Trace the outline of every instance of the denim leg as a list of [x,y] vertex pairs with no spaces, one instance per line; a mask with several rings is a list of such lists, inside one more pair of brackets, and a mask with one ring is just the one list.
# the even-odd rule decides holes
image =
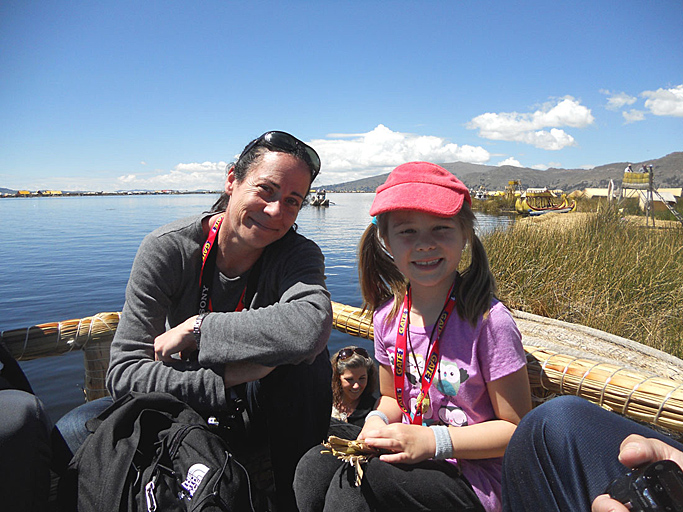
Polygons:
[[618,460],[620,443],[630,434],[639,434],[645,437],[657,438],[679,449],[683,446],[662,434],[575,396],[564,396],[555,398],[536,408],[524,417],[508,445],[503,462],[503,509],[508,512],[518,512],[530,510],[550,510],[567,511],[590,510],[593,499],[603,493],[611,481],[628,471]]
[[57,432],[55,436],[57,438],[61,437],[70,451],[70,456],[73,456],[84,441],[91,433],[85,425],[87,421],[97,416],[113,403],[112,397],[104,397],[84,404],[70,411],[66,414],[57,422],[56,427]]
[[2,510],[10,512],[24,512],[41,511],[45,509],[50,488],[50,462],[51,454],[49,438],[50,422],[39,399],[30,393],[14,389],[0,390],[0,402],[2,409],[0,416],[0,495],[2,499]]

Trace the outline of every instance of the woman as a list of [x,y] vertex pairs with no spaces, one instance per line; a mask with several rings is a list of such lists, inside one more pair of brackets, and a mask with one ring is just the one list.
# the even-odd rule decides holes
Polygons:
[[364,348],[353,346],[340,349],[331,359],[333,373],[332,382],[333,405],[331,418],[347,423],[362,427],[366,415],[373,409],[378,398],[375,393],[377,385],[377,374],[375,365],[368,353]]
[[[270,131],[249,143],[226,175],[225,191],[210,211],[160,227],[144,239],[133,264],[121,318],[112,346],[106,385],[115,399],[131,391],[171,393],[204,415],[216,417],[230,428],[230,443],[238,459],[241,452],[252,454],[270,445],[278,507],[284,511],[295,507],[291,487],[295,465],[302,454],[326,435],[331,405],[330,380],[331,373],[326,345],[331,329],[331,303],[324,282],[324,260],[318,245],[295,232],[295,221],[321,165],[316,151],[286,132]],[[58,425],[73,452],[83,440],[83,417],[93,417],[103,409],[94,404],[78,418],[63,418]],[[233,424],[238,401],[245,401],[250,427]]]

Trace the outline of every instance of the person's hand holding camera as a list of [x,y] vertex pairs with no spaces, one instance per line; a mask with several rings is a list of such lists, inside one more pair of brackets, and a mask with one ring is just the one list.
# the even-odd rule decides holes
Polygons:
[[[680,468],[683,468],[683,452],[676,449],[659,440],[655,439],[646,438],[639,435],[629,435],[622,443],[620,447],[619,461],[628,468],[634,468],[642,466],[652,462],[663,460],[671,460],[677,463]],[[629,509],[621,503],[613,499],[608,494],[604,494],[597,497],[592,504],[592,512],[629,512]]]

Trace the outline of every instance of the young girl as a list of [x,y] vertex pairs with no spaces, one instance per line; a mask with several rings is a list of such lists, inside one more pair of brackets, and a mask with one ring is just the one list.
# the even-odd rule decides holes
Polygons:
[[[483,246],[475,234],[470,195],[465,185],[442,167],[427,162],[413,162],[397,167],[378,190],[369,214],[376,216],[361,240],[359,268],[361,287],[366,306],[374,312],[375,357],[378,361],[381,397],[376,410],[370,413],[358,438],[385,452],[365,465],[361,487],[355,487],[350,465],[329,462],[334,457],[311,450],[300,461],[295,481],[299,510],[459,510],[500,511],[501,468],[502,456],[519,420],[532,408],[521,336],[509,311],[494,297],[495,285]],[[469,244],[472,262],[464,272],[458,272],[463,250]]]
[[332,418],[347,423],[362,426],[368,413],[373,410],[377,400],[375,393],[377,385],[377,373],[375,364],[363,347],[349,346],[338,351],[331,359],[332,371],[332,391],[333,399]]

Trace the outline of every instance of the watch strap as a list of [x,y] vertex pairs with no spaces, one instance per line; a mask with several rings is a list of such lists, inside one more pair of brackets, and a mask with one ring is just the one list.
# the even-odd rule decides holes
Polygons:
[[204,318],[209,314],[205,312],[199,314],[196,318],[193,328],[193,332],[197,348],[198,351],[200,347],[201,333],[201,326]]

